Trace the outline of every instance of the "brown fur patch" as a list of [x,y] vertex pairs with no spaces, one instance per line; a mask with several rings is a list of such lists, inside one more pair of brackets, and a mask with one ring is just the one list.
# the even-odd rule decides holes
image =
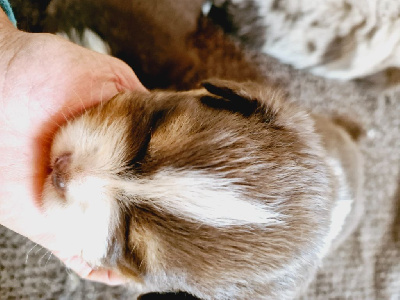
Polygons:
[[[241,95],[243,102],[256,101],[257,107],[252,114],[242,114],[240,110],[221,109],[202,103],[201,98],[213,95],[205,91],[183,92],[156,92],[145,94],[121,94],[106,104],[87,113],[88,118],[95,117],[107,123],[124,117],[130,136],[127,140],[131,144],[124,160],[127,166],[136,157],[145,135],[151,135],[147,148],[137,163],[141,168],[127,168],[119,175],[123,178],[151,179],[160,171],[166,168],[177,170],[200,170],[217,177],[230,179],[241,191],[242,200],[277,208],[282,218],[282,224],[266,226],[251,223],[246,226],[224,226],[219,228],[171,214],[159,203],[147,198],[125,196],[123,201],[122,218],[130,218],[129,223],[120,225],[126,232],[114,235],[116,245],[109,254],[112,261],[105,261],[105,265],[116,265],[122,273],[140,279],[151,289],[155,285],[164,290],[184,290],[205,298],[215,295],[222,299],[228,294],[235,298],[241,298],[247,295],[276,295],[283,285],[288,290],[294,289],[293,282],[305,280],[299,270],[305,268],[315,268],[317,249],[328,227],[327,216],[332,204],[328,172],[323,162],[324,151],[319,147],[319,141],[306,114],[286,102],[269,87],[262,87],[252,84],[236,84],[225,81],[215,81],[216,86],[231,90],[228,94],[219,93],[218,97],[226,97],[227,102],[232,95]],[[235,290],[228,293],[223,287]]]

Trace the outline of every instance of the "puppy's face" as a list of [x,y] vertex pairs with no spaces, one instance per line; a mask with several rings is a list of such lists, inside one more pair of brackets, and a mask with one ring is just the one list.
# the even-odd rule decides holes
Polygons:
[[44,205],[49,216],[54,219],[54,225],[65,229],[66,244],[92,265],[113,268],[141,283],[143,291],[160,291],[183,290],[204,298],[232,299],[252,295],[289,295],[297,283],[302,281],[307,269],[312,268],[323,246],[322,241],[328,226],[330,187],[322,150],[308,115],[286,103],[275,89],[248,84],[239,84],[223,81],[212,81],[205,84],[206,89],[186,92],[127,93],[118,95],[108,102],[93,108],[61,129],[54,139],[51,156],[52,170],[45,187]]

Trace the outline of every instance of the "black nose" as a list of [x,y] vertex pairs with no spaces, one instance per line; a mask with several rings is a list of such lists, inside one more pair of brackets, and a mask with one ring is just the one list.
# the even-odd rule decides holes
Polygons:
[[71,154],[67,153],[60,156],[56,158],[56,159],[53,166],[52,177],[52,181],[53,185],[57,191],[60,195],[64,195],[66,188],[67,182],[69,177],[69,173],[71,158]]

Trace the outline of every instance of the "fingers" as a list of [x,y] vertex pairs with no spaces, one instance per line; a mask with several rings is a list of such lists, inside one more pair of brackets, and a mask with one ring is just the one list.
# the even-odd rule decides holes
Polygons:
[[94,269],[92,268],[78,256],[74,256],[67,259],[62,259],[66,266],[72,270],[76,273],[82,278],[84,279],[102,283],[113,286],[120,285],[127,283],[127,278],[121,275],[114,271],[106,269]]
[[72,270],[80,276],[80,277],[85,278],[90,275],[93,271],[93,269],[79,257],[77,256],[75,256],[64,260],[63,261],[68,268]]
[[116,87],[119,92],[127,90],[132,91],[147,91],[146,89],[139,80],[136,75],[130,67],[124,62],[114,57],[110,57],[111,60],[110,65],[113,69],[114,82]]
[[112,286],[121,285],[127,283],[127,279],[121,275],[111,270],[100,269],[98,270],[94,270],[87,275],[87,276],[82,278],[84,278],[92,281],[101,282]]

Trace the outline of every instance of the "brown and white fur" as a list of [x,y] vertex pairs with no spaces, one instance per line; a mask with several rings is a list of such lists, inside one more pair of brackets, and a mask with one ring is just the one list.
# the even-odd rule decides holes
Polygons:
[[[130,278],[136,293],[184,291],[202,299],[290,299],[296,297],[313,276],[324,256],[352,231],[357,221],[361,206],[360,190],[362,182],[361,155],[346,122],[314,115],[287,102],[279,89],[269,84],[238,46],[225,37],[216,27],[200,22],[198,30],[188,35],[182,43],[188,50],[180,52],[185,72],[171,72],[178,81],[170,85],[176,88],[195,88],[200,80],[216,77],[203,83],[203,87],[187,91],[125,92],[89,110],[59,129],[54,139],[51,151],[51,171],[45,184],[43,205],[54,227],[65,228],[65,245],[93,266],[111,268]],[[166,51],[161,61],[176,58],[176,53]],[[157,41],[151,43],[155,54]],[[152,64],[153,59],[141,63]]]

